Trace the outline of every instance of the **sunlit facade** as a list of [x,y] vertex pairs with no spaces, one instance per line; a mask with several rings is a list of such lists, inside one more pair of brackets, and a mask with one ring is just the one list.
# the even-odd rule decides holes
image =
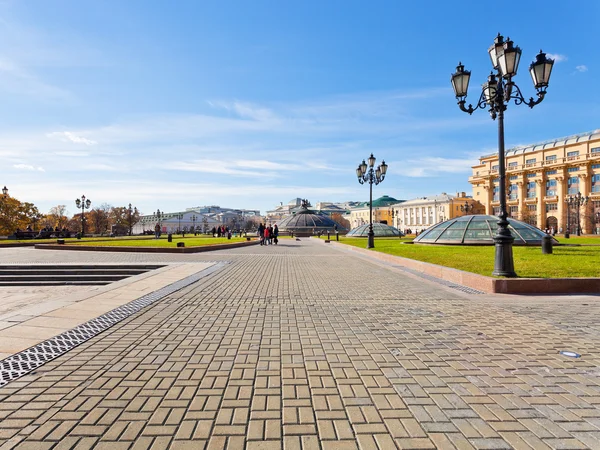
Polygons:
[[[589,196],[589,202],[580,208],[579,219],[576,207],[570,209],[570,225],[571,233],[576,232],[578,219],[583,233],[599,233],[600,226],[600,129],[595,131],[539,143],[530,146],[510,149],[506,151],[506,161],[507,211],[510,216],[549,231],[562,232],[567,228],[567,205],[564,199],[569,195],[575,195],[580,192],[584,196]],[[492,154],[480,157],[480,164],[473,166],[473,175],[468,179],[473,187],[473,198],[485,206],[485,213],[495,215],[499,212],[499,199],[498,154]]]

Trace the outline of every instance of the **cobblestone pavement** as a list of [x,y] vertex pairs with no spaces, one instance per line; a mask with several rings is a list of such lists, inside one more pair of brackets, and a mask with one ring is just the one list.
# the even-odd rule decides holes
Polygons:
[[[284,241],[278,246],[249,248],[194,255],[89,254],[60,252],[60,259],[87,258],[91,261],[183,261],[221,260],[231,262],[218,271],[156,303],[32,373],[0,389],[0,449],[205,449],[376,449],[417,448],[544,449],[600,448],[600,406],[599,329],[600,304],[596,296],[522,297],[465,294],[336,250],[318,241]],[[52,262],[58,252],[11,250],[10,262]],[[577,351],[582,358],[568,358],[557,353],[561,350]]]

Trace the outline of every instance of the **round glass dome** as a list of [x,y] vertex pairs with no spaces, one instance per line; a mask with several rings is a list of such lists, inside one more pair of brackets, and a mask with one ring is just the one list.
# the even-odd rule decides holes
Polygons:
[[[422,244],[467,245],[494,245],[493,238],[496,234],[498,217],[490,215],[472,215],[470,216],[463,216],[448,220],[435,225],[422,232],[413,242]],[[510,232],[514,239],[514,245],[525,245],[540,246],[545,233],[537,228],[524,222],[512,218],[508,218]],[[557,240],[553,238],[553,244],[558,244]]]
[[[379,237],[399,237],[403,235],[397,228],[381,223],[373,223],[373,228],[374,236]],[[368,237],[369,228],[369,224],[365,224],[357,227],[353,229],[346,234],[346,237]]]
[[282,231],[307,234],[310,235],[320,232],[333,232],[337,231],[341,232],[345,231],[345,228],[323,213],[319,213],[308,209],[304,209],[278,222],[278,228]]

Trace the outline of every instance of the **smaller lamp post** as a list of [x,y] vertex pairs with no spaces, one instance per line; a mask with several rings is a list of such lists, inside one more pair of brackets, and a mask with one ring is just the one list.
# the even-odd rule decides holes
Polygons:
[[[158,208],[155,214],[157,221],[155,227],[155,238],[158,239],[161,231],[161,219],[163,214]],[[158,225],[158,230],[157,228]]]
[[367,169],[367,164],[364,159],[355,171],[358,178],[358,182],[361,184],[368,183],[370,188],[369,215],[369,227],[367,248],[374,248],[374,235],[372,221],[372,186],[373,184],[377,185],[382,182],[385,178],[388,166],[384,160],[375,170],[374,167],[376,160],[372,153],[368,159],[368,172]]
[[566,238],[570,238],[570,229],[571,225],[570,220],[570,214],[573,206],[575,206],[577,211],[577,224],[576,235],[581,237],[580,214],[580,208],[587,203],[589,198],[587,196],[583,196],[580,191],[576,195],[572,195],[565,197],[565,201],[567,205],[567,224],[564,236]]
[[129,236],[132,236],[133,218],[133,214],[136,213],[137,215],[137,208],[132,208],[132,204],[130,203],[129,203],[127,211],[128,213],[128,220],[129,232]]
[[180,213],[177,215],[178,219],[178,234],[181,234],[181,220],[183,219],[183,215],[184,214]]
[[77,198],[75,201],[76,205],[78,209],[81,209],[81,237],[83,237],[85,233],[85,220],[84,213],[85,209],[89,209],[91,205],[91,201],[88,199],[86,199],[85,195],[82,195],[81,199]]

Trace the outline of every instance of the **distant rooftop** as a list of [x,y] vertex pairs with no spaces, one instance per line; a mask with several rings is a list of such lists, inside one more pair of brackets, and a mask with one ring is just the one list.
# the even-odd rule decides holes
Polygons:
[[[514,147],[505,151],[505,156],[512,156],[525,153],[567,145],[591,140],[596,138],[600,138],[600,128],[589,132],[549,140],[529,145]],[[488,158],[497,155],[497,151],[494,153],[485,155],[479,158],[481,159]]]

